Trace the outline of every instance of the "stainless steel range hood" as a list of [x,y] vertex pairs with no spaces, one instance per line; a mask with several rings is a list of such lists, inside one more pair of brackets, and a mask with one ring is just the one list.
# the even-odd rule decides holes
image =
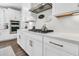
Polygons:
[[37,6],[30,9],[31,12],[36,13],[36,14],[47,10],[52,8],[52,3],[42,3],[38,5]]

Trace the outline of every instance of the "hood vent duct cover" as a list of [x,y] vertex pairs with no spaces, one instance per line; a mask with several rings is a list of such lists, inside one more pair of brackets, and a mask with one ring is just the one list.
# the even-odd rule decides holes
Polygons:
[[36,14],[47,10],[52,8],[52,3],[42,3],[38,5],[37,6],[30,9],[31,12],[36,13]]

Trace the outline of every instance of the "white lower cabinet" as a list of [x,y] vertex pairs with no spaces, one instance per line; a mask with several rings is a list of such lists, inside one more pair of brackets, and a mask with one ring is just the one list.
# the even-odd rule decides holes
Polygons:
[[26,33],[28,34],[22,33],[21,33],[17,35],[17,42],[24,50],[28,55],[33,56],[42,56],[42,40],[41,42],[42,38],[41,36],[40,39],[38,35],[33,36],[35,35],[31,34]]
[[78,56],[79,54],[79,46],[76,44],[71,43],[66,41],[63,41],[58,38],[53,38],[44,36],[31,33],[21,33],[17,34],[17,40],[18,44],[22,47],[27,54],[31,56]]
[[28,55],[32,55],[32,49],[33,51],[32,47],[33,48],[32,44],[33,45],[32,43],[33,41],[29,39],[27,40],[26,38],[26,42],[27,41],[25,45],[26,45],[26,46],[25,50],[27,54],[28,52]]
[[30,37],[27,36],[27,37],[23,34],[19,34],[18,37],[17,42],[22,48],[22,50],[23,48],[25,52],[29,54],[27,55],[31,55],[32,53],[32,49]]
[[26,46],[25,46],[27,41],[25,41],[25,37],[24,34],[20,33],[21,34],[17,34],[17,42],[22,48],[23,49],[25,50]]
[[31,56],[42,56],[42,40],[41,42],[42,38],[41,36],[40,39],[38,35],[33,36],[35,35],[32,34],[26,34],[25,38],[26,37],[25,42],[26,40],[26,42],[25,46],[26,44],[26,48],[25,48],[27,53]]
[[67,42],[59,40],[58,38],[52,38],[44,37],[44,55],[49,56],[54,56],[52,55],[61,56],[71,56],[69,55],[74,56],[72,55],[77,56],[78,54],[78,45]]
[[42,42],[36,41],[38,40],[33,40],[33,51],[32,49],[33,53],[32,51],[32,56],[42,56],[42,51],[43,53],[42,48]]
[[44,52],[45,50],[44,56],[70,56],[72,55],[66,52],[61,50],[54,47],[48,46],[46,46]]
[[35,38],[31,38],[27,40],[25,41],[27,41],[25,45],[26,45],[26,48],[25,49],[28,54],[28,55],[33,56],[42,56],[42,42],[37,41]]

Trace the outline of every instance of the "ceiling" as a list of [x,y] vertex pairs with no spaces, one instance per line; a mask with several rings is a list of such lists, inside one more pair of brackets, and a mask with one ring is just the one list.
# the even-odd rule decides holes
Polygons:
[[22,7],[22,3],[0,3],[0,7],[10,8],[18,10],[21,10]]
[[[27,5],[27,3],[0,3],[0,7],[6,8],[10,8],[18,10],[21,10],[23,5]],[[40,4],[38,3],[31,3],[31,7],[35,7],[36,6]]]

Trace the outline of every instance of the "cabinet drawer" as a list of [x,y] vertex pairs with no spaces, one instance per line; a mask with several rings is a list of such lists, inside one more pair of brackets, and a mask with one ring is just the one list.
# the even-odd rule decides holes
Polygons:
[[74,44],[73,44],[69,42],[58,40],[58,38],[52,38],[44,37],[44,42],[48,45],[52,47],[54,47],[60,49],[73,55],[78,55],[78,45]]
[[29,33],[25,34],[25,35],[36,40],[41,41],[42,41],[42,36],[36,34],[30,33]]
[[58,49],[50,46],[45,46],[45,50],[43,51],[45,51],[44,55],[47,56],[72,56],[72,55],[66,52],[61,50],[62,49]]

